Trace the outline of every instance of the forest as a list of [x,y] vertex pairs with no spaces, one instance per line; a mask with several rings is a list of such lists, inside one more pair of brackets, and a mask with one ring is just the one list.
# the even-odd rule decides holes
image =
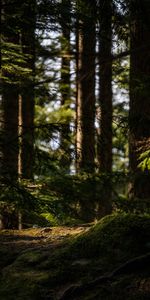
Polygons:
[[150,298],[150,275],[148,266],[150,261],[150,48],[150,0],[1,0],[0,7],[0,220],[0,275],[0,300],[7,300],[61,300],[65,299],[104,300],[145,300]]

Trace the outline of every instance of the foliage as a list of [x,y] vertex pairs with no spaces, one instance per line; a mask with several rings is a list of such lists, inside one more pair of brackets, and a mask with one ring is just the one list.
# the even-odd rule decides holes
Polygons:
[[143,214],[143,215],[150,214],[150,206],[149,199],[142,199],[142,202],[141,199],[137,198],[132,199],[132,200],[126,197],[127,196],[120,195],[120,196],[115,198],[113,202],[113,204],[115,208],[118,212],[124,212],[128,213]]
[[[0,197],[0,215],[1,215],[4,222],[3,226],[7,228],[12,228],[10,227],[18,228],[18,213],[24,214],[28,215],[27,211],[29,210],[33,212],[34,211],[40,212],[39,211],[39,203],[37,199],[34,195],[30,193],[29,189],[26,188],[27,182],[26,184],[19,182],[14,182],[5,178],[5,181],[3,177],[0,183],[1,192]],[[25,224],[22,225],[25,226]]]
[[122,102],[123,103],[116,103],[114,106],[113,125],[113,150],[112,148],[113,154],[113,170],[116,171],[126,171],[128,166],[128,111],[126,108],[126,103]]
[[[83,218],[82,211],[82,207],[86,207],[90,204],[93,210],[93,219],[97,219],[98,217],[97,207],[105,205],[103,198],[103,192],[105,187],[108,186],[108,182],[110,182],[112,187],[113,195],[113,211],[133,211],[132,206],[128,204],[128,200],[125,198],[123,203],[122,197],[121,199],[123,193],[127,193],[127,186],[128,178],[127,174],[114,172],[111,176],[108,174],[89,174],[85,173],[76,175],[70,175],[62,172],[55,168],[52,168],[53,172],[47,178],[42,176],[37,182],[36,196],[39,200],[41,209],[48,220],[52,218],[59,224],[73,224],[87,221]],[[144,208],[144,201],[143,206],[141,204],[141,213],[142,211],[142,207]],[[135,211],[139,211],[138,207]]]
[[1,54],[2,58],[1,63],[2,63],[1,70],[1,78],[5,83],[13,85],[17,85],[23,83],[24,80],[28,77],[28,78],[32,77],[32,71],[26,65],[26,63],[29,57],[29,55],[25,54],[22,53],[20,45],[9,42],[7,42],[1,41]]
[[10,181],[6,180],[5,184],[3,180],[2,179],[1,186],[1,191],[0,200],[2,203],[6,203],[5,202],[9,205],[14,205],[18,210],[21,209],[34,209],[38,203],[37,202],[34,196],[32,196],[30,192],[25,188],[25,186],[20,183]]
[[[29,211],[29,210],[24,209],[22,213],[22,224],[23,228],[30,228],[47,227],[56,225],[55,221],[54,223],[54,218],[47,218],[45,214],[42,214],[38,211],[32,210]],[[35,209],[37,210],[37,208]]]
[[[76,69],[75,60],[78,54],[75,49],[75,37],[77,29],[78,18],[89,21],[94,17],[90,12],[90,8],[85,1],[70,2],[50,1],[45,0],[37,1],[35,7],[30,6],[30,1],[24,1],[18,7],[18,0],[10,0],[8,7],[8,24],[2,29],[1,42],[1,68],[2,82],[7,84],[7,86],[16,85],[18,92],[22,93],[28,79],[34,86],[35,105],[34,126],[34,152],[35,156],[34,173],[35,187],[30,189],[29,185],[33,182],[8,182],[1,185],[1,193],[0,197],[3,209],[9,211],[30,209],[41,214],[53,224],[59,224],[84,221],[81,214],[81,206],[91,205],[95,219],[97,216],[97,204],[102,203],[105,190],[111,181],[113,209],[120,212],[149,213],[149,205],[146,200],[135,199],[131,202],[127,197],[127,186],[129,179],[127,175],[128,165],[128,130],[129,126],[128,111],[129,72],[130,68],[128,56],[129,52],[129,1],[116,0],[112,1],[112,9],[113,47],[112,51],[113,67],[113,87],[114,91],[113,108],[113,174],[86,174],[70,175],[75,164],[76,135],[76,120],[75,93],[77,83],[75,76]],[[29,23],[33,25],[31,29],[35,34],[35,44],[31,50],[36,53],[35,58],[35,66],[34,71],[29,63],[33,55],[23,53],[24,48],[20,41],[21,32]],[[150,151],[148,150],[139,156],[139,168],[146,173],[150,168]],[[70,71],[61,65],[68,49],[67,58],[71,65],[70,84],[64,83],[60,75],[67,75]],[[104,11],[99,12],[100,5],[100,1],[95,1],[97,8],[95,22],[97,29],[103,19]],[[35,20],[30,21],[30,17],[24,18],[26,8],[34,12]],[[71,32],[71,39],[67,40],[62,36],[63,26]],[[70,88],[69,98],[62,106],[62,93],[67,93]],[[65,155],[65,163],[69,166],[67,170],[60,164]],[[145,86],[139,81],[142,94],[146,93]],[[2,20],[7,23],[4,19],[2,10]],[[27,30],[26,37],[31,33]],[[21,151],[21,136],[19,146]],[[64,132],[69,129],[69,134]],[[138,93],[138,87],[134,90]],[[101,17],[98,22],[99,13]]]
[[46,179],[44,183],[42,179],[41,187],[37,193],[37,196],[40,200],[44,208],[44,211],[51,212],[60,224],[65,223],[75,222],[76,218],[78,221],[82,219],[80,208],[81,210],[81,204],[85,203],[85,205],[90,202],[95,203],[94,205],[96,206],[96,202],[99,197],[100,181],[98,177],[89,174],[75,175],[69,175],[62,173],[56,173]]
[[145,151],[144,153],[140,154],[139,161],[140,161],[138,167],[143,171],[150,170],[150,150]]
[[[103,193],[104,187],[108,185],[108,180],[111,180],[113,195],[112,200],[113,210],[120,213],[124,212],[138,214],[150,214],[150,206],[149,201],[143,199],[143,201],[137,198],[130,200],[127,196],[128,174],[114,172],[111,179],[109,175],[103,174],[100,175],[96,174],[88,174],[86,173],[78,175],[68,175],[64,173],[59,173],[55,165],[51,165],[52,162],[50,158],[51,176],[42,176],[34,183],[23,181],[22,184],[17,184],[3,185],[1,191],[1,212],[6,212],[10,214],[13,212],[22,211],[23,215],[23,226],[28,227],[33,225],[44,226],[49,225],[53,226],[65,224],[67,225],[74,224],[79,224],[85,222],[81,209],[82,206],[92,205],[94,210],[94,218],[97,219],[97,205],[104,205],[103,200]],[[29,209],[31,213],[27,213]]]

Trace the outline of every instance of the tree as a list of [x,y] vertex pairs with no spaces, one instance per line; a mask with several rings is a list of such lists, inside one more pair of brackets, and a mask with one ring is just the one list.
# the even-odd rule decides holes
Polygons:
[[77,1],[77,10],[78,14],[77,27],[77,68],[77,84],[76,107],[76,136],[77,158],[77,170],[91,173],[94,172],[95,166],[95,101],[95,58],[96,36],[95,27],[96,29],[96,1],[83,1]]
[[[21,215],[19,211],[21,206],[19,199],[23,198],[21,194],[22,190],[18,184],[21,169],[24,161],[27,161],[27,153],[21,162],[20,155],[20,134],[24,131],[19,129],[22,127],[27,131],[27,125],[32,125],[25,122],[27,118],[26,116],[32,114],[31,106],[27,106],[27,102],[30,102],[32,91],[31,84],[29,84],[31,75],[31,68],[33,72],[31,60],[32,55],[31,51],[26,51],[26,47],[30,48],[29,43],[33,44],[33,40],[30,39],[30,33],[32,32],[31,19],[33,20],[33,13],[28,15],[31,11],[31,7],[27,6],[27,3],[23,3],[20,7],[17,0],[11,1],[3,1],[1,11],[2,16],[1,19],[2,30],[1,35],[2,46],[1,50],[2,86],[1,93],[2,91],[1,116],[2,117],[1,124],[1,183],[1,187],[3,191],[1,197],[8,208],[8,215],[12,208],[14,211],[14,216],[17,220],[15,213],[19,212],[18,216],[19,228],[21,228]],[[31,156],[30,157],[30,164],[26,169],[31,175]],[[10,195],[10,189],[15,190],[14,200]],[[27,97],[24,99],[25,94],[24,90],[25,84],[27,89],[26,92]],[[25,114],[25,118],[22,120],[21,111]],[[30,144],[30,136],[27,137]],[[24,33],[27,28],[29,32]],[[23,102],[25,103],[25,107],[23,107]],[[26,28],[25,24],[29,23]],[[25,41],[25,37],[27,37],[27,41]],[[32,154],[30,147],[30,155]],[[30,129],[33,130],[33,125]],[[26,7],[28,11],[26,14]],[[23,28],[22,24],[24,24],[24,28]],[[23,82],[25,83],[23,88]],[[23,155],[23,149],[21,153]],[[24,140],[23,135],[22,140]]]
[[130,3],[130,52],[131,50],[130,58],[130,104],[129,123],[130,133],[129,148],[130,152],[129,156],[130,162],[130,169],[132,173],[133,178],[130,191],[130,198],[137,198],[141,199],[150,198],[150,172],[146,167],[144,171],[142,171],[139,166],[139,159],[142,153],[143,153],[150,148],[150,113],[149,96],[150,86],[149,82],[150,78],[150,57],[149,53],[150,45],[150,37],[149,33],[150,27],[150,2],[147,0],[140,1],[138,0],[131,0]]
[[21,90],[20,99],[19,104],[20,102],[20,109],[21,135],[20,171],[22,178],[29,179],[33,179],[34,155],[34,95],[34,88],[35,66],[35,35],[36,17],[35,13],[36,7],[36,0],[32,1],[24,1],[22,4],[21,17],[20,15],[22,21],[20,31],[21,29],[21,41],[22,51],[26,58],[26,66],[29,70],[29,74],[22,83]]
[[[61,21],[62,36],[61,37],[61,48],[62,52],[61,65],[61,82],[60,86],[61,96],[61,106],[65,108],[66,110],[70,108],[71,101],[70,96],[71,98],[71,90],[70,69],[70,38],[71,16],[71,1],[69,0],[62,0]],[[70,152],[70,120],[66,120],[66,121],[63,125],[62,123],[62,128],[60,134],[60,148],[61,152],[60,163],[61,167],[68,172],[70,172],[70,165],[71,161]]]
[[[76,105],[76,169],[77,173],[86,173],[85,176],[89,176],[95,172],[95,66],[96,44],[96,1],[86,1],[82,0],[76,2],[77,6],[77,14],[76,37]],[[93,199],[88,195],[84,199],[80,199],[81,218],[86,221],[90,221],[94,219],[95,215],[95,191],[93,188],[92,196],[93,194]]]
[[[15,62],[12,63],[12,57],[17,57],[19,36],[18,35],[17,26],[13,16],[15,11],[14,10],[14,6],[12,7],[9,1],[1,1],[1,50],[0,48],[1,55],[1,100],[0,115],[1,119],[0,140],[0,184],[1,190],[4,185],[9,186],[11,180],[12,185],[17,181],[18,177],[18,155],[19,151],[18,136],[18,80],[16,72],[14,72],[13,68],[14,64],[16,68]],[[3,202],[1,206],[0,219],[0,228],[3,228],[5,225],[5,219],[3,216]]]
[[[33,156],[33,124],[34,112],[33,114],[34,106],[34,74],[35,52],[34,42],[35,20],[35,1],[22,3],[18,8],[18,4],[17,0],[12,1],[2,1],[2,8],[2,54],[2,110],[3,120],[2,125],[3,129],[2,144],[2,158],[3,169],[12,180],[13,177],[18,178],[19,168],[21,168],[25,178],[31,178],[32,169],[30,156]],[[19,153],[18,138],[20,134],[22,134],[21,153],[21,159],[20,161]]]
[[103,194],[101,197],[98,209],[98,215],[102,216],[110,213],[112,208],[111,205],[111,184],[112,162],[112,58],[111,60],[112,55],[111,51],[112,47],[112,1],[110,0],[99,1],[99,96],[100,118],[100,122],[99,126],[100,128],[100,132],[98,138],[98,146],[97,150],[98,160],[98,168],[99,172],[105,174],[104,182],[104,186],[107,181],[107,191],[105,188]]
[[[3,58],[3,48],[1,48],[2,57],[1,61],[2,73],[2,89],[1,118],[2,116],[1,127],[1,176],[5,177],[10,180],[17,180],[18,176],[18,150],[19,152],[18,143],[18,82],[17,84],[18,79],[13,69],[11,56],[9,53],[8,49],[4,50],[8,52],[8,56]],[[2,45],[10,45],[10,50],[11,48],[13,54],[16,49],[17,52],[19,38],[17,28],[16,22],[13,16],[15,13],[15,9],[13,5],[9,5],[9,2],[4,1],[2,2],[1,13],[2,14],[1,21],[1,39]],[[3,66],[4,62],[6,64]]]

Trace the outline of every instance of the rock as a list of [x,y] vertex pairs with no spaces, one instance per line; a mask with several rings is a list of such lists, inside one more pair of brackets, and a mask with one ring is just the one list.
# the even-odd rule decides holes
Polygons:
[[84,259],[78,259],[80,260],[76,260],[72,263],[73,267],[75,265],[79,265],[83,266],[88,265],[91,261],[92,260]]
[[53,230],[49,227],[44,227],[46,228],[42,228],[40,232],[41,233],[48,233],[52,231]]

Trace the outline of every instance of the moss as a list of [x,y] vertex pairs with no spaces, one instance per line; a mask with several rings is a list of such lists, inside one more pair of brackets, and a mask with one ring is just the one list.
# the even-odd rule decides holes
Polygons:
[[112,260],[113,265],[117,262],[123,262],[127,257],[128,259],[146,252],[149,251],[150,233],[150,218],[147,216],[140,216],[124,214],[122,215],[111,215],[104,218],[96,225],[92,227],[89,231],[83,234],[79,234],[76,238],[71,238],[67,245],[66,244],[60,249],[56,250],[50,258],[45,263],[45,267],[55,266],[60,261],[64,262],[69,261],[71,262],[79,258],[83,258],[92,259],[93,262],[101,258],[106,259],[104,258]]
[[34,249],[34,250],[25,251],[25,253],[21,254],[18,258],[15,263],[15,265],[20,265],[20,264],[24,266],[24,267],[27,266],[33,267],[38,264],[46,258],[44,253],[40,250],[38,250]]
[[97,257],[105,256],[109,257],[115,261],[120,261],[122,258],[131,257],[139,254],[148,251],[148,244],[150,240],[150,236],[149,232],[150,228],[150,218],[146,216],[140,216],[124,214],[122,215],[114,215],[108,216],[104,218],[95,226],[91,230],[77,238],[77,239],[73,241],[71,248],[73,250],[74,256],[78,255],[89,258],[92,257],[99,258]]
[[[64,281],[69,277],[71,281],[80,278],[83,282],[86,278],[90,279],[107,271],[110,271],[122,263],[131,258],[149,251],[148,246],[150,238],[150,221],[149,217],[145,217],[139,216],[122,214],[124,215],[112,215],[104,218],[96,225],[91,228],[88,232],[71,239],[69,243],[62,248],[57,250],[46,260],[41,261],[38,267],[40,269],[53,270],[50,280],[54,284],[58,282]],[[83,266],[81,265],[75,265],[74,261],[84,258],[89,260],[88,264]]]
[[[3,269],[3,275],[0,284],[0,293],[2,300],[17,300],[21,299],[25,300],[44,299],[49,295],[49,299],[55,300],[55,294],[59,287],[71,283],[81,282],[85,283],[108,272],[110,272],[121,264],[133,257],[143,254],[149,251],[150,235],[150,218],[147,216],[139,216],[128,214],[112,215],[104,218],[87,232],[76,237],[66,241],[61,247],[57,248],[53,252],[49,247],[46,251],[44,247],[27,250],[19,255],[15,261],[9,266]],[[96,287],[90,291],[85,292],[76,299],[85,300],[95,299],[116,300],[123,300],[127,299],[132,300],[136,299],[133,293],[128,293],[127,288],[135,279],[135,275],[131,274],[114,279],[112,286],[105,284]],[[140,291],[136,293],[138,299],[142,299]],[[84,264],[80,263],[83,259],[88,262]],[[125,296],[121,295],[123,290]],[[145,294],[143,300],[147,299]],[[15,299],[11,295],[15,295]]]
[[23,212],[23,227],[26,228],[33,227],[31,226],[36,225],[40,227],[50,226],[52,225],[51,222],[47,219],[46,218],[44,215],[40,214],[39,214],[35,212],[30,211],[30,212],[26,210],[26,211]]

